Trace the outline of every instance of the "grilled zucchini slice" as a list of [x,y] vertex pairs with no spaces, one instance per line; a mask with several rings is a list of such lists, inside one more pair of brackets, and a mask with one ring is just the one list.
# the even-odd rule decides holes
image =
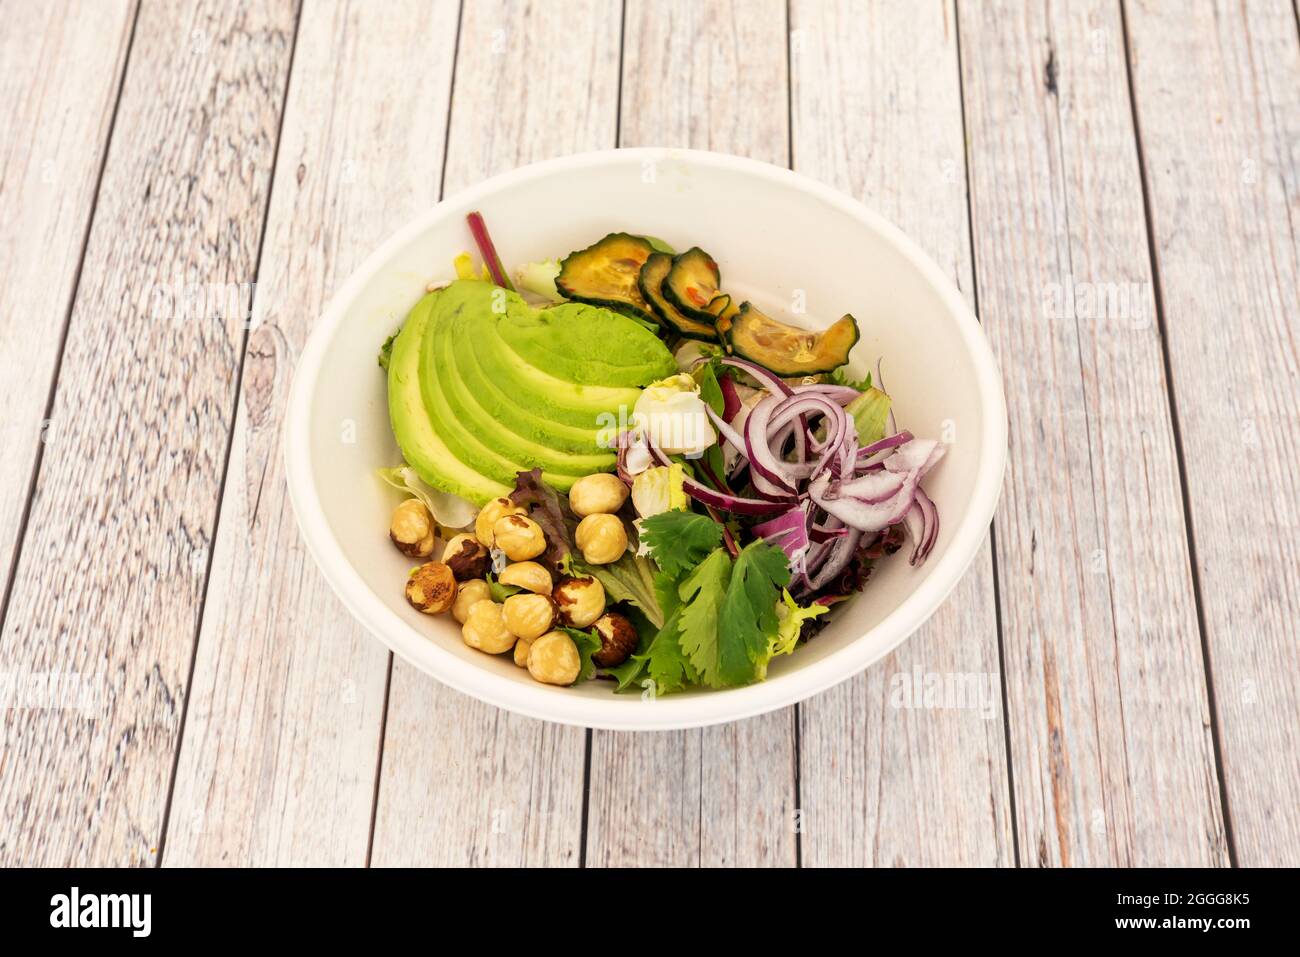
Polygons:
[[716,263],[707,253],[697,247],[692,247],[674,258],[670,269],[663,282],[662,291],[664,298],[686,316],[699,322],[712,324],[716,318],[706,307],[720,295],[720,272]]
[[662,286],[665,278],[672,268],[674,256],[657,251],[649,257],[641,268],[638,281],[641,294],[663,325],[685,337],[715,342],[718,337],[713,321],[703,322],[685,315],[662,295]]
[[816,333],[788,325],[771,318],[746,302],[739,309],[726,336],[728,346],[735,354],[759,364],[781,377],[798,377],[829,372],[847,363],[850,351],[859,339],[860,333],[854,316],[847,314],[823,331]]
[[655,250],[645,238],[626,233],[612,233],[589,247],[571,253],[563,260],[556,281],[557,290],[568,299],[606,307],[653,322],[656,318],[642,295],[638,280],[642,267]]

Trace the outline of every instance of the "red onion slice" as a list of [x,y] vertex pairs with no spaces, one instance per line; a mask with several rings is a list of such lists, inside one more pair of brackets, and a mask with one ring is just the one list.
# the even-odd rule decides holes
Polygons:
[[851,498],[837,498],[832,496],[829,489],[830,477],[828,473],[824,473],[809,484],[809,494],[814,501],[829,513],[844,521],[846,525],[861,531],[876,532],[903,520],[914,500],[917,479],[916,475],[909,475],[900,490],[893,496],[883,502],[870,504]]
[[726,357],[719,360],[721,364],[742,370],[758,381],[774,395],[787,396],[792,393],[791,387],[773,373],[758,364],[745,360],[732,357]]

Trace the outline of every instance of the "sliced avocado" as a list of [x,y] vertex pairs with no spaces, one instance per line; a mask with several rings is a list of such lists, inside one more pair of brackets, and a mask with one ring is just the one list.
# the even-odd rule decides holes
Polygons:
[[[420,347],[419,375],[421,392],[426,412],[433,426],[448,448],[461,462],[481,473],[504,483],[512,483],[518,472],[528,470],[532,465],[500,453],[484,442],[452,406],[448,398],[447,379],[450,374],[444,353],[447,349],[445,334],[456,313],[465,307],[465,303],[444,301],[434,304]],[[584,473],[568,474],[543,470],[542,477],[549,485],[566,490]],[[485,321],[492,321],[489,314],[483,317]]]
[[509,347],[502,337],[499,328],[494,325],[475,340],[475,353],[480,368],[490,375],[495,385],[509,397],[527,395],[542,400],[534,409],[541,417],[586,430],[598,428],[597,418],[605,412],[625,404],[630,410],[640,395],[640,389],[599,386],[578,386],[531,365]]
[[[544,475],[577,477],[613,468],[616,460],[614,453],[573,454],[558,450],[545,442],[550,430],[540,431],[541,442],[503,427],[478,401],[475,390],[468,388],[460,373],[461,353],[472,363],[472,344],[479,325],[493,322],[495,317],[474,315],[466,309],[450,310],[426,330],[424,347],[426,363],[432,356],[438,386],[452,414],[460,425],[484,446],[525,470],[540,466]],[[519,396],[520,405],[527,405],[527,397]],[[591,443],[595,449],[595,432],[589,434]]]
[[674,373],[677,369],[671,355],[653,332],[617,313],[583,303],[566,303],[542,310],[521,308],[508,308],[499,324],[502,338],[514,352],[528,363],[572,384],[624,387],[642,387]]
[[412,310],[392,346],[388,368],[388,394],[390,418],[396,440],[406,461],[426,483],[444,491],[460,496],[480,505],[493,498],[509,494],[511,486],[484,475],[461,462],[438,435],[425,411],[420,385],[419,366],[422,340],[437,292],[423,297]]

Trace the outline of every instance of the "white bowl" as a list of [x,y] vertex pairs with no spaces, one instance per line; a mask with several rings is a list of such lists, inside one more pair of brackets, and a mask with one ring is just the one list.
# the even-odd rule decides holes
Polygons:
[[[330,584],[353,615],[396,653],[439,681],[482,700],[532,717],[590,727],[644,730],[692,727],[744,718],[797,702],[858,673],[900,644],[935,611],[976,556],[996,506],[1005,465],[1007,432],[1000,376],[978,323],[950,279],[903,233],[855,201],[788,170],[737,157],[685,150],[633,149],[580,154],[519,169],[463,191],[430,210],[383,244],[338,291],[311,336],[297,368],[287,415],[285,454],[291,496],[304,539]],[[724,691],[698,691],[645,699],[638,693],[614,694],[610,683],[595,680],[571,689],[540,685],[506,656],[488,656],[464,646],[454,619],[421,616],[405,603],[402,585],[412,562],[392,549],[385,531],[397,494],[379,482],[374,470],[401,462],[388,422],[385,379],[376,363],[377,351],[432,280],[451,277],[453,256],[474,246],[464,216],[480,209],[506,266],[560,256],[615,230],[655,235],[680,249],[699,244],[717,258],[726,288],[789,320],[794,302],[804,300],[809,325],[826,325],[847,311],[857,316],[863,333],[851,361],[859,375],[881,364],[900,427],[952,443],[947,456],[925,482],[943,520],[939,539],[926,565],[912,568],[905,550],[879,563],[864,593],[837,608],[828,627],[793,654],[775,659],[765,683]]]

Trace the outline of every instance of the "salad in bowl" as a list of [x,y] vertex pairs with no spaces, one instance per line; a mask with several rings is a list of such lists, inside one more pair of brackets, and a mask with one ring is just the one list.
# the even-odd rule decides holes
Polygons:
[[898,427],[879,371],[857,378],[849,372],[850,353],[863,331],[849,313],[829,323],[764,311],[729,286],[712,254],[680,237],[680,247],[623,222],[587,246],[509,269],[501,260],[482,216],[471,211],[465,219],[474,250],[455,257],[454,278],[430,283],[379,352],[391,430],[402,461],[374,463],[381,479],[394,489],[388,533],[393,546],[411,561],[406,580],[393,582],[416,612],[453,619],[465,646],[483,654],[507,657],[540,684],[563,687],[602,681],[610,692],[656,697],[696,689],[732,689],[764,681],[771,663],[813,642],[835,608],[871,588],[873,570],[884,561],[925,564],[939,536],[939,509],[926,490],[927,477],[942,466],[946,443]]

